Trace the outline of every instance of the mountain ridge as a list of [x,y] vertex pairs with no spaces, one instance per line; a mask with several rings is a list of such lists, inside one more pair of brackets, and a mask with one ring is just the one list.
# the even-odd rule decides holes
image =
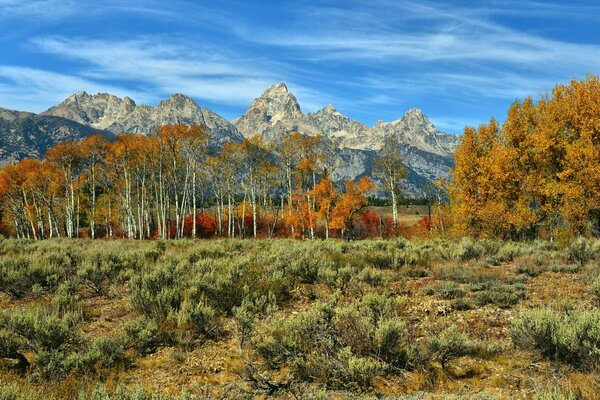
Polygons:
[[[371,174],[370,164],[383,144],[385,136],[396,135],[401,143],[401,152],[409,171],[407,189],[412,195],[420,192],[424,181],[448,176],[448,171],[453,165],[453,153],[460,137],[439,131],[420,109],[412,108],[398,119],[390,122],[378,121],[371,126],[350,118],[338,111],[332,103],[317,111],[305,114],[295,96],[282,81],[269,87],[251,103],[245,113],[232,121],[227,120],[208,108],[201,108],[192,98],[177,92],[155,105],[139,105],[128,96],[121,98],[108,93],[89,94],[84,91],[75,93],[60,103],[39,114],[0,109],[0,140],[7,144],[12,136],[16,151],[10,154],[10,145],[0,154],[0,158],[14,161],[25,156],[43,156],[43,142],[50,146],[61,137],[81,138],[94,133],[115,134],[130,132],[148,135],[165,124],[204,124],[211,135],[211,147],[215,152],[225,141],[240,142],[245,138],[259,134],[267,141],[278,142],[286,134],[298,132],[306,135],[323,134],[323,147],[332,146],[338,159],[333,175],[336,180],[349,179]],[[24,137],[25,124],[14,126],[7,131],[9,125],[30,118],[29,126],[35,121],[51,125],[54,129],[49,137],[31,151],[27,150]],[[35,135],[45,137],[44,129],[33,130]]]

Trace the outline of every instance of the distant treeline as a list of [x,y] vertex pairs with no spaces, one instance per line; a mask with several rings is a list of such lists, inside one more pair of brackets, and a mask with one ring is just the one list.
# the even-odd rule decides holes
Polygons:
[[398,221],[397,206],[406,202],[401,196],[401,184],[407,172],[399,156],[399,141],[389,137],[372,167],[381,184],[380,192],[387,193],[394,210],[391,216],[379,216],[363,210],[369,203],[367,197],[375,193],[377,184],[368,177],[346,182],[342,191],[335,187],[331,177],[336,157],[320,147],[321,136],[287,135],[277,144],[265,142],[259,135],[239,143],[226,142],[215,156],[208,151],[209,136],[202,126],[167,125],[153,135],[121,134],[112,143],[99,136],[91,136],[82,141],[65,141],[49,150],[44,160],[26,159],[0,170],[0,199],[3,234],[23,238],[40,239],[56,237],[127,238],[134,239],[200,237],[273,237],[328,238],[333,235],[349,238],[371,236],[393,236],[405,229]]

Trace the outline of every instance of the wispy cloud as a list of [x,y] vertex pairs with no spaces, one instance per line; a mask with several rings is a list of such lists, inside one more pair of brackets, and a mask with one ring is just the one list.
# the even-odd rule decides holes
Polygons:
[[37,112],[43,111],[51,105],[60,102],[73,93],[84,89],[94,93],[99,92],[107,92],[121,96],[127,95],[142,98],[142,94],[109,84],[104,84],[74,76],[38,69],[16,66],[0,66],[0,98],[12,107],[21,110]]
[[[197,45],[170,37],[145,37],[127,40],[90,40],[75,38],[53,37],[45,37],[32,40],[32,44],[37,50],[62,57],[85,62],[78,74],[88,79],[98,81],[126,80],[136,86],[150,98],[153,93],[155,98],[175,92],[180,92],[201,99],[219,103],[248,106],[252,100],[270,85],[282,79],[285,74],[285,65],[275,62],[264,63],[259,57],[249,58],[242,54],[220,49],[215,49],[204,43]],[[314,101],[318,96],[317,91],[306,89],[302,85],[291,83],[299,96],[308,108],[315,106]]]
[[348,116],[371,123],[377,119],[394,120],[410,107],[419,106],[445,129],[460,132],[463,122],[472,123],[503,113],[512,100],[550,90],[554,84],[600,70],[600,43],[584,34],[565,34],[569,27],[584,22],[592,33],[600,4],[528,0],[491,0],[486,2],[385,0],[332,2],[327,0],[239,2],[232,0],[201,4],[184,0],[127,2],[108,0],[99,5],[97,0],[0,0],[0,23],[15,28],[6,30],[5,44],[13,45],[22,58],[3,55],[0,64],[0,94],[4,105],[20,106],[24,109],[46,108],[75,91],[109,91],[152,104],[172,93],[181,92],[208,103],[219,113],[225,108],[228,118],[240,113],[269,85],[283,80],[296,95],[304,112],[312,112],[331,102]]
[[36,18],[39,20],[48,20],[61,19],[72,15],[80,9],[80,3],[74,0],[33,0],[29,1],[25,0],[0,0],[0,20],[6,19],[23,18]]

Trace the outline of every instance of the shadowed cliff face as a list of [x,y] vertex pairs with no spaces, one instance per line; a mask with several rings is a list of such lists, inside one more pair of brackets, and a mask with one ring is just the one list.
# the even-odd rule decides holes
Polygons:
[[42,158],[47,150],[62,141],[69,140],[79,140],[91,135],[100,134],[111,139],[115,136],[110,132],[96,129],[62,117],[41,115],[4,109],[0,108],[0,165],[12,163],[24,158]]
[[307,135],[323,134],[322,146],[337,159],[332,165],[334,180],[353,179],[362,175],[369,175],[371,162],[383,145],[386,136],[396,135],[402,144],[402,155],[409,170],[406,186],[410,194],[417,195],[426,181],[448,176],[448,169],[453,166],[453,154],[459,140],[458,136],[440,132],[419,109],[411,109],[396,121],[388,122],[379,121],[371,127],[343,115],[330,104],[317,112],[306,114],[302,112],[297,100],[284,83],[279,83],[270,87],[259,97],[254,100],[246,112],[232,123],[207,108],[200,108],[194,100],[181,94],[175,94],[155,106],[138,105],[128,97],[122,98],[106,93],[92,95],[82,92],[74,94],[61,103],[38,115],[0,109],[0,139],[3,145],[0,151],[0,158],[4,163],[14,161],[24,157],[41,157],[49,147],[61,140],[82,138],[96,133],[115,134],[130,132],[148,135],[165,124],[205,125],[211,137],[211,147],[215,152],[225,142],[241,142],[244,137],[262,135],[265,140],[276,142],[282,139],[284,135],[296,132]]

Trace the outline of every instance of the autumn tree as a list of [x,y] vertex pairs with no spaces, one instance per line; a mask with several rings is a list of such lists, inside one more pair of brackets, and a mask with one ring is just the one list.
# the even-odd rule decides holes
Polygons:
[[271,150],[260,135],[256,135],[252,137],[244,139],[239,148],[242,159],[246,186],[250,195],[250,200],[252,211],[253,236],[257,238],[258,206],[258,199],[260,188],[261,175],[260,170],[271,163],[272,154]]
[[398,206],[397,202],[402,188],[401,185],[407,174],[407,170],[403,163],[401,155],[401,144],[397,136],[392,135],[385,137],[383,146],[373,164],[373,173],[381,180],[384,191],[388,193],[392,202],[392,212],[394,225],[398,224]]
[[598,77],[589,77],[583,81],[574,81],[568,86],[558,85],[549,96],[542,98],[536,104],[531,98],[515,102],[508,111],[508,117],[501,130],[495,120],[476,129],[467,127],[455,155],[456,167],[452,174],[450,190],[454,228],[457,233],[479,236],[493,236],[517,239],[543,236],[552,238],[561,232],[573,235],[597,235],[600,229],[600,161],[600,140],[598,136],[600,129],[600,82]]
[[76,178],[78,177],[81,160],[81,143],[73,141],[66,141],[60,143],[48,151],[46,155],[46,159],[61,172],[63,180],[64,198],[65,223],[66,237],[73,238],[78,236],[77,228],[76,207]]
[[92,239],[95,239],[96,227],[96,208],[98,185],[98,176],[101,172],[102,167],[107,154],[108,143],[105,138],[99,135],[93,135],[83,140],[81,147],[82,164],[87,181],[90,194],[90,211],[89,215],[90,233]]
[[369,178],[364,176],[357,182],[350,180],[346,182],[346,191],[337,203],[332,211],[331,228],[340,229],[342,234],[349,241],[353,235],[353,230],[354,218],[358,212],[368,205],[367,195],[373,192],[375,188],[375,183]]
[[325,224],[325,238],[329,239],[330,222],[334,208],[335,202],[338,196],[336,192],[332,181],[326,176],[311,190],[311,196],[314,198],[317,205],[317,216],[323,220]]

